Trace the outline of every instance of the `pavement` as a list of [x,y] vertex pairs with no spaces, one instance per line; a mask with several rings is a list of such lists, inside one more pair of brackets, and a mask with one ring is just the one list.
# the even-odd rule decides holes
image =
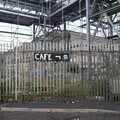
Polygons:
[[73,114],[69,113],[46,113],[30,112],[0,112],[0,120],[120,120],[120,115],[106,114],[96,114],[90,113],[86,114],[76,113],[71,113]]
[[[120,120],[120,104],[110,104],[94,103],[74,104],[52,104],[48,103],[32,102],[28,102],[26,103],[8,103],[1,105],[0,116],[0,120]],[[74,119],[75,118],[77,119]]]
[[111,104],[112,103],[107,104],[103,103],[86,103],[70,104],[64,104],[56,103],[58,104],[54,103],[50,103],[34,102],[25,102],[23,103],[8,103],[1,105],[1,107],[5,107],[16,108],[39,108],[37,109],[42,108],[46,108],[61,109],[101,109],[108,110],[119,111],[120,113],[120,103],[116,103],[115,105],[115,103]]

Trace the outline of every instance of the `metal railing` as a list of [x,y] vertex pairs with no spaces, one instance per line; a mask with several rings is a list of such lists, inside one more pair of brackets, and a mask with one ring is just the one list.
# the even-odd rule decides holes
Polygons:
[[69,44],[65,40],[57,41],[48,41],[50,40],[44,42],[42,41],[37,42],[36,50],[40,53],[49,53],[47,52],[56,53],[69,53],[70,57],[69,61],[34,61],[35,43],[23,43],[18,45],[17,52],[17,57],[16,54],[16,48],[10,50],[9,45],[0,45],[0,74],[0,101],[15,101],[15,96],[17,93],[17,101],[37,101],[58,102],[71,103],[92,102],[98,102],[107,103],[114,102],[112,103],[120,102],[120,45],[116,44],[112,45],[108,44],[104,45],[99,45],[97,44],[91,45],[91,49],[90,54],[91,59],[90,80],[87,79],[87,75],[88,64],[87,62],[88,52],[86,49],[87,46],[82,44],[82,45],[77,44],[73,46]]

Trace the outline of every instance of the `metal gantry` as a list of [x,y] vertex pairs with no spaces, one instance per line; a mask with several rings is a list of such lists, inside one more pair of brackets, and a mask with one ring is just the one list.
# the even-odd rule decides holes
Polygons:
[[[0,3],[1,3],[0,12],[1,17],[0,20],[2,22],[4,22],[16,24],[29,26],[33,24],[37,26],[39,26],[38,29],[39,33],[42,29],[43,32],[46,28],[52,29],[56,27],[60,26],[68,21],[72,22],[81,19],[81,20],[85,18],[86,16],[86,2],[83,0],[56,0],[44,1],[46,0],[38,1],[29,1],[18,0],[20,1],[18,2],[14,0],[1,0]],[[100,30],[102,34],[103,34],[105,38],[112,38],[112,36],[118,35],[119,38],[119,28],[116,27],[119,26],[119,17],[120,5],[119,0],[112,0],[114,1],[108,0],[100,0],[102,1],[96,0],[89,0],[89,12],[88,12],[90,16],[89,23],[90,21],[90,32],[93,34],[92,41]],[[86,30],[86,23],[84,23],[79,26],[81,30],[84,26]],[[17,17],[20,16],[19,23],[17,21]],[[19,2],[19,6],[18,5]]]

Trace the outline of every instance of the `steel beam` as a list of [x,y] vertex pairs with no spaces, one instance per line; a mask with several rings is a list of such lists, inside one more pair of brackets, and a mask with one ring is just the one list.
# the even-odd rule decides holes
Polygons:
[[[22,9],[28,9],[32,11],[32,10],[35,11],[33,10],[40,12],[43,10],[41,8],[44,6],[40,7],[42,6],[39,4],[35,4],[27,2],[22,2],[24,1],[19,0],[19,7]],[[18,7],[18,1],[16,0],[8,0],[10,1],[7,0],[7,3],[6,0],[3,4],[5,5],[3,6],[9,5],[12,9],[12,7],[15,8],[13,7]],[[1,4],[3,2],[1,0],[0,0]],[[45,6],[44,9],[45,11]]]
[[86,27],[87,31],[87,38],[85,39],[87,39],[88,53],[88,61],[87,59],[88,64],[87,62],[88,68],[88,73],[87,80],[90,80],[91,78],[91,71],[90,73],[91,69],[91,63],[90,50],[90,46],[91,42],[90,37],[91,37],[90,28],[90,13],[89,9],[90,5],[89,7],[90,3],[90,0],[86,0],[86,15],[87,29]]
[[[100,14],[107,13],[111,11],[114,11],[116,9],[120,9],[120,5],[116,5],[118,6],[114,6],[110,8],[108,8],[104,10],[102,10],[96,13],[91,14],[90,17],[91,18],[93,18],[100,15]],[[75,17],[70,20],[70,21],[74,21],[80,18],[82,16],[80,15],[79,15]],[[80,11],[82,12],[86,10],[86,9],[85,8]]]
[[13,10],[6,8],[1,8],[0,6],[0,12],[14,15],[18,15],[21,16],[35,19],[39,20],[39,15],[29,13],[20,11]]
[[[16,32],[3,31],[0,31],[0,33],[4,33],[11,34],[16,34]],[[32,34],[19,33],[17,33],[17,35],[28,36],[30,36],[31,38]]]
[[117,5],[109,8],[108,8],[104,10],[102,10],[99,12],[93,14],[89,17],[91,18],[95,17],[101,14],[111,12],[109,11],[114,11],[116,9],[120,9],[120,4]]

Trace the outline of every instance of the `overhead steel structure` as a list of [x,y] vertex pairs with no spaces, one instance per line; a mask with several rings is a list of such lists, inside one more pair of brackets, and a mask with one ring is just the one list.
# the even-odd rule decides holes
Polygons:
[[[86,16],[86,5],[85,0],[0,0],[0,22],[4,22],[22,25],[29,26],[33,24],[39,25],[42,24],[50,25],[53,27],[54,27],[58,26],[67,21],[73,21],[77,20]],[[120,22],[120,20],[115,21],[117,20],[115,18],[117,17],[120,10],[120,1],[118,0],[89,0],[89,4],[90,20],[92,26],[96,27],[94,34],[96,34],[96,32],[99,27],[102,27],[103,32],[105,33],[104,30],[110,28],[110,34],[112,34],[112,27]],[[87,25],[85,24],[83,24],[83,25],[79,27],[83,27]],[[106,18],[107,16],[107,21],[105,20]],[[106,27],[104,26],[108,26],[108,28]]]
[[[46,27],[52,28],[52,29],[61,25],[62,24],[64,24],[64,30],[66,27],[66,21],[73,21],[84,18],[86,15],[86,5],[85,0],[0,0],[0,22],[10,23],[15,24],[27,26],[33,25],[37,25],[42,26],[42,30],[46,30]],[[118,36],[120,20],[117,16],[120,16],[120,1],[118,0],[88,0],[89,2],[89,14],[90,20],[89,18],[90,25],[92,28],[94,27],[93,37],[92,40],[97,33],[100,28],[103,33],[105,37],[106,38],[111,39],[115,32],[114,31],[114,27],[115,29],[117,24],[117,36]],[[85,23],[81,25],[78,27],[85,28],[87,24]],[[40,29],[39,32],[41,28],[38,28]],[[116,33],[115,36],[116,38]]]
[[[58,26],[59,25],[63,22],[70,21],[74,21],[82,17],[85,17],[86,13],[85,0],[0,0],[1,5],[0,6],[0,22],[4,22],[17,24],[17,16],[19,15],[20,18],[18,24],[23,25],[29,25],[42,23],[43,25],[44,18],[46,15],[46,23],[54,26]],[[119,21],[114,22],[115,17],[116,17],[120,10],[120,1],[118,0],[89,0],[90,2],[89,10],[90,12],[90,17],[92,21],[92,25],[93,24],[101,19],[101,14],[106,14],[106,16],[110,17],[113,15],[115,15],[114,19],[109,20],[114,24],[118,23]],[[102,23],[107,24],[109,23],[102,21],[101,21]]]

